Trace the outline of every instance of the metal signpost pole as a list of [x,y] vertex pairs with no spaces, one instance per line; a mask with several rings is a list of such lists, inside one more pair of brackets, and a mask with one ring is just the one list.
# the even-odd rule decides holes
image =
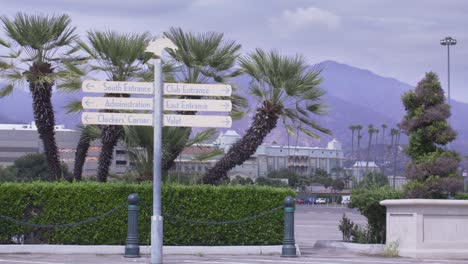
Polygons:
[[151,264],[162,264],[163,254],[163,220],[161,206],[161,185],[162,151],[162,116],[163,94],[162,69],[161,59],[154,59],[154,102],[153,106],[154,124],[153,123],[154,131],[153,174],[153,214],[151,218]]

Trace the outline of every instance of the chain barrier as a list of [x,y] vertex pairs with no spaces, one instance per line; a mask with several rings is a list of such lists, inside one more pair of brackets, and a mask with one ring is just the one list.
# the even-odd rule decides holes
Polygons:
[[127,205],[127,202],[124,203],[100,215],[81,221],[73,223],[63,224],[37,224],[26,222],[27,221],[18,220],[8,216],[0,215],[0,219],[2,219],[23,225],[38,228],[61,228],[72,227],[86,224],[91,222],[96,221],[114,213]]
[[[163,214],[163,217],[167,217],[167,218],[179,221],[196,224],[207,225],[219,225],[236,224],[254,220],[266,216],[284,208],[284,205],[282,205],[267,211],[260,213],[256,215],[240,219],[224,221],[214,221],[198,220],[194,220],[181,217],[175,216],[168,214]],[[141,205],[147,209],[152,209],[151,206],[145,205]]]

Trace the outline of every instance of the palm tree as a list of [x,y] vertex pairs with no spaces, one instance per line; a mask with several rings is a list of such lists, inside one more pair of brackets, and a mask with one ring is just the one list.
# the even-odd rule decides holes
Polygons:
[[375,151],[374,159],[375,163],[377,161],[378,145],[378,135],[380,131],[378,129],[374,129],[375,137],[375,147],[374,151]]
[[84,126],[80,127],[81,132],[75,154],[73,177],[76,181],[81,181],[83,168],[87,156],[88,150],[92,141],[100,138],[100,130],[98,126],[93,125]]
[[[177,50],[168,50],[170,57],[170,63],[176,66],[178,72],[175,76],[175,82],[186,83],[225,83],[231,78],[240,74],[240,70],[233,70],[240,51],[241,46],[234,41],[225,40],[222,33],[211,32],[198,34],[188,33],[179,28],[171,28],[169,31],[164,33],[164,36],[171,40],[178,48]],[[169,152],[166,160],[162,165],[162,169],[166,170],[170,169],[178,155],[181,153],[192,132],[191,128],[185,127],[176,129],[184,130],[179,134],[184,136],[182,140],[183,144],[172,146],[172,151]],[[243,112],[238,109],[246,107],[246,99],[234,94],[230,97],[233,107],[231,114],[232,118],[238,118],[242,117]],[[200,96],[184,96],[185,99],[200,99]],[[180,114],[191,115],[197,114],[195,112],[180,112]],[[210,99],[217,99],[212,97]]]
[[[93,62],[91,66],[92,72],[100,73],[104,73],[109,81],[114,81],[143,80],[142,76],[148,71],[147,63],[152,55],[144,51],[152,39],[149,33],[135,34],[121,34],[111,31],[101,32],[91,31],[87,33],[89,45],[83,42],[79,42],[80,47],[89,55]],[[115,147],[123,134],[123,126],[106,125],[101,127],[101,139],[102,147],[99,157],[98,172],[97,177],[99,182],[106,182]],[[105,94],[104,97],[128,97],[128,94]]]
[[394,129],[394,131],[393,131],[396,138],[395,139],[394,157],[393,178],[393,187],[394,189],[396,185],[395,180],[396,182],[397,164],[398,149],[400,138],[401,133],[400,129]]
[[12,20],[4,16],[0,18],[3,23],[5,34],[10,40],[0,40],[0,45],[12,50],[9,54],[3,57],[10,61],[0,60],[0,77],[8,81],[7,85],[0,92],[0,98],[12,93],[13,88],[20,85],[25,79],[29,84],[29,89],[31,93],[33,104],[34,119],[38,129],[39,136],[42,141],[49,169],[54,179],[62,178],[59,156],[55,138],[55,119],[53,106],[51,100],[53,87],[57,82],[64,81],[70,76],[66,74],[68,68],[81,59],[73,54],[80,49],[73,46],[76,39],[75,28],[71,26],[71,20],[68,15],[46,16],[17,13]]
[[385,131],[388,126],[385,124],[383,124],[381,125],[382,129],[382,151],[381,155],[382,163],[385,163]]
[[307,135],[318,139],[319,136],[305,127],[329,134],[332,132],[312,121],[309,114],[321,114],[324,108],[322,101],[323,91],[317,87],[321,81],[319,77],[320,70],[315,69],[309,70],[302,56],[289,57],[279,55],[276,51],[268,52],[258,49],[246,57],[240,58],[239,62],[243,72],[252,77],[250,92],[259,101],[260,105],[257,109],[251,125],[243,137],[231,147],[228,151],[203,177],[203,182],[210,184],[219,184],[227,178],[227,172],[237,165],[241,164],[253,154],[264,139],[277,125],[280,118],[289,132],[297,129]]
[[[135,168],[138,174],[138,181],[153,180],[153,161],[154,131],[153,127],[143,126],[124,126],[124,140],[126,148],[131,160],[135,164]],[[216,133],[216,129],[209,129],[199,132],[192,138],[187,141],[183,140],[187,137],[188,130],[184,130],[177,127],[163,127],[162,136],[162,164],[166,164],[171,157],[173,149],[187,147],[202,143],[212,138]],[[163,173],[167,173],[166,169]]]
[[375,130],[372,124],[369,124],[368,126],[369,142],[367,151],[366,166],[366,173],[368,173],[368,167],[370,158],[370,154],[372,142],[372,138],[374,133],[375,133]]
[[354,156],[354,133],[357,128],[357,126],[356,125],[352,125],[347,128],[350,129],[352,132],[352,144],[351,159],[352,160]]
[[363,127],[361,127],[363,126],[358,124],[357,126],[356,124],[356,129],[358,133],[357,134],[357,160],[360,161],[360,142],[362,137],[361,133],[360,133]]

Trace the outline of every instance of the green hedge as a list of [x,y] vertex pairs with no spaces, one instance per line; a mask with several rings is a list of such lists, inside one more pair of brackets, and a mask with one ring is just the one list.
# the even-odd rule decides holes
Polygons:
[[[77,222],[99,215],[125,203],[129,194],[138,193],[141,199],[141,205],[139,213],[139,232],[141,244],[150,244],[150,222],[152,198],[152,184],[133,184],[111,183],[102,184],[90,182],[84,183],[71,183],[61,182],[55,183],[36,182],[32,183],[0,183],[0,215],[6,216],[37,224],[63,224]],[[163,187],[162,194],[163,215],[202,221],[223,221],[240,219],[256,215],[282,205],[285,197],[294,194],[293,190],[254,186],[208,186],[204,185],[186,186],[171,185]],[[283,222],[284,214],[281,209],[271,214],[245,223],[222,225],[207,225],[184,222],[165,217],[164,224],[164,245],[248,245],[281,244],[283,236]],[[125,205],[113,214],[91,223],[76,227],[58,228],[39,228],[27,227],[0,218],[0,243],[12,243],[12,238],[24,235],[26,243],[117,245],[125,244],[127,228],[127,210]]]

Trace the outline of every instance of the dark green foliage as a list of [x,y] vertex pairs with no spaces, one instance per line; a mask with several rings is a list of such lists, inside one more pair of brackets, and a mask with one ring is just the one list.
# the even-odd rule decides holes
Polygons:
[[230,181],[230,184],[233,185],[249,185],[254,184],[253,180],[250,178],[249,177],[245,178],[238,175],[235,178]]
[[387,185],[388,186],[379,187],[375,186],[367,188],[356,189],[352,191],[351,200],[349,207],[358,209],[362,215],[366,217],[368,222],[368,243],[385,243],[386,231],[386,211],[385,207],[379,204],[380,201],[388,199],[399,199],[402,195],[400,191],[393,189]]
[[282,188],[287,188],[290,186],[278,179],[262,177],[258,177],[255,182],[256,185],[264,186],[268,186]]
[[[45,181],[53,181],[54,178],[50,172],[50,168],[47,166],[47,162],[46,158],[44,154],[28,154],[17,159],[14,164],[4,169],[0,169],[0,182],[27,182],[40,180]],[[61,165],[61,178],[66,179],[70,179],[71,175],[68,171],[67,167],[63,162]]]
[[409,198],[445,198],[449,195],[461,190],[463,186],[462,180],[456,172],[460,162],[460,158],[458,153],[444,149],[443,146],[454,140],[456,136],[456,132],[451,128],[447,121],[451,114],[449,106],[446,104],[444,94],[437,76],[434,72],[429,72],[422,81],[419,82],[415,90],[406,93],[402,99],[407,112],[400,126],[409,137],[409,144],[405,152],[413,159],[407,166],[406,175],[414,182],[405,187],[405,196]]
[[342,233],[344,242],[351,242],[352,234],[352,230],[354,229],[355,225],[349,218],[348,219],[344,213],[340,222],[339,229]]
[[343,216],[341,220],[340,221],[339,229],[342,233],[344,242],[348,242],[359,243],[363,244],[370,243],[369,240],[369,230],[363,227],[361,227],[353,222],[343,214]]
[[333,179],[330,176],[325,170],[321,169],[317,169],[315,172],[314,176],[312,178],[312,182],[314,183],[318,183],[324,185],[325,188],[331,187],[333,183]]
[[[172,219],[169,216],[204,221],[222,221],[239,219],[256,215],[282,205],[284,197],[295,194],[291,191],[257,186],[185,186],[169,185],[162,188],[162,199],[164,222],[164,245],[227,245],[280,244],[283,236],[283,226],[284,212],[280,210],[259,219],[238,224],[220,225],[204,225],[187,223]],[[125,203],[129,194],[138,193],[142,199],[139,213],[140,223],[139,227],[140,243],[146,245],[150,243],[150,221],[152,198],[152,184],[132,184],[112,183],[102,184],[91,182],[70,183],[62,182],[47,183],[43,182],[35,182],[26,184],[8,183],[0,184],[0,214],[38,224],[60,224],[77,222],[99,215]],[[26,227],[0,219],[0,243],[10,243],[13,236],[25,234],[25,243],[112,245],[121,245],[125,243],[127,214],[126,205],[115,213],[100,220],[77,227],[50,229]]]
[[362,188],[366,189],[372,187],[380,187],[384,186],[388,184],[388,179],[383,173],[377,172],[371,172],[366,175],[363,180],[359,183],[358,188]]

